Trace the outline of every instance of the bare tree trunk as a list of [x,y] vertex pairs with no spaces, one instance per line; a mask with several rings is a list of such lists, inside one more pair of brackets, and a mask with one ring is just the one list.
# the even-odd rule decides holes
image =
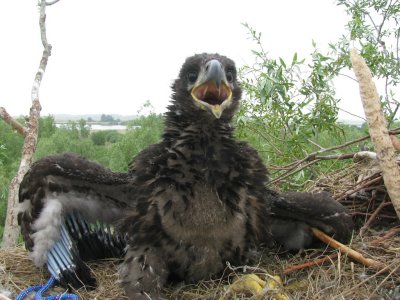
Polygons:
[[369,128],[371,139],[375,147],[379,164],[382,171],[382,176],[388,193],[398,217],[400,218],[400,171],[396,159],[395,152],[391,138],[389,137],[387,125],[384,115],[381,108],[381,104],[379,98],[375,85],[372,79],[372,75],[364,60],[354,48],[350,54],[350,56],[354,72],[359,82],[360,94]]
[[23,128],[23,132],[25,137],[20,165],[19,169],[16,176],[12,180],[9,188],[8,201],[6,220],[2,244],[2,247],[13,247],[17,243],[19,232],[17,221],[17,213],[16,211],[18,203],[18,192],[21,181],[31,165],[34,152],[36,148],[38,132],[38,124],[41,107],[38,99],[33,102],[31,109],[29,121],[27,127],[18,127],[21,125],[14,120],[13,120],[3,108],[0,108],[0,115],[5,121],[7,116],[12,123],[13,121],[13,127]]
[[42,43],[44,48],[38,71],[37,72],[34,81],[31,94],[32,105],[30,112],[29,120],[25,126],[20,124],[10,116],[4,108],[0,107],[0,117],[18,132],[24,136],[24,143],[22,151],[22,155],[20,165],[17,174],[12,180],[9,189],[7,212],[3,238],[1,247],[14,247],[18,241],[19,231],[17,219],[18,194],[20,183],[32,164],[33,156],[35,152],[38,138],[39,122],[41,108],[39,100],[39,90],[43,75],[47,65],[48,58],[51,54],[51,45],[47,43],[45,21],[46,17],[45,13],[46,5],[51,5],[59,1],[57,0],[46,3],[46,0],[40,0],[40,16],[39,21]]

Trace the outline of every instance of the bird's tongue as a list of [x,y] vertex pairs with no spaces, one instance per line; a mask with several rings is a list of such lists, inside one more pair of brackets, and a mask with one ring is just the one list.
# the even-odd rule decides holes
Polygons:
[[218,88],[214,81],[209,81],[204,84],[195,88],[194,94],[196,98],[211,105],[222,104],[222,102],[228,98],[229,92],[228,87],[224,84],[222,83]]

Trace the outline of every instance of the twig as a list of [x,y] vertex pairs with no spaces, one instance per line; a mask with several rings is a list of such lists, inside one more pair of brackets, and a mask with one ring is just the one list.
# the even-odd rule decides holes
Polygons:
[[378,176],[375,174],[370,177],[366,178],[369,179],[372,177],[373,177],[377,177],[368,181],[363,180],[362,182],[357,183],[356,188],[352,189],[353,190],[348,190],[345,192],[335,197],[336,202],[337,201],[340,201],[357,192],[368,186],[378,182],[382,180],[382,176],[379,175],[378,177],[375,176]]
[[349,290],[342,294],[340,295],[343,297],[345,297],[347,292],[348,293],[363,285],[367,282],[371,280],[371,279],[380,275],[386,272],[392,267],[393,267],[389,275],[394,274],[392,273],[397,273],[400,266],[396,261],[394,261],[388,266],[387,266],[381,270],[372,275],[373,276],[368,277],[362,281],[353,286]]
[[294,170],[290,172],[290,171],[285,172],[284,175],[282,175],[278,177],[271,181],[271,185],[272,184],[276,183],[286,178],[291,176],[300,171],[320,161],[321,160],[317,159],[313,158],[315,159],[311,161],[305,165],[300,168]]
[[[377,208],[371,215],[367,221],[362,227],[359,233],[361,237],[365,232],[366,230],[372,222],[376,217],[381,210],[385,207],[392,204],[390,203],[392,202],[387,202],[386,203],[385,198],[380,205]],[[373,194],[374,196],[374,193]]]
[[267,131],[263,132],[262,132],[256,128],[252,126],[248,125],[247,126],[247,127],[255,132],[259,135],[271,145],[275,150],[278,154],[282,154],[282,152],[276,147],[274,143],[272,143],[272,140],[278,140],[278,138],[274,136],[271,136],[271,140],[267,138],[264,134],[270,135]]
[[400,61],[399,52],[400,47],[399,46],[400,30],[400,26],[397,31],[396,46],[396,58],[398,63]]
[[316,237],[328,245],[338,250],[344,254],[346,254],[350,257],[368,267],[371,267],[377,270],[382,270],[380,269],[386,268],[386,265],[382,263],[375,260],[369,258],[365,258],[362,254],[335,240],[330,237],[318,229],[312,227],[311,230],[315,237]]
[[396,227],[392,228],[383,236],[375,240],[374,240],[369,243],[372,246],[376,246],[380,244],[384,241],[394,236],[399,233],[400,233],[400,227]]
[[376,292],[381,289],[382,285],[395,273],[398,272],[396,271],[400,268],[399,264],[398,266],[394,268],[394,269],[390,271],[388,275],[383,279],[371,294],[371,295],[375,295]]
[[348,153],[350,154],[331,155],[321,156],[317,156],[317,155],[309,157],[309,163],[299,168],[295,167],[288,168],[286,167],[278,168],[274,168],[272,169],[281,170],[289,170],[285,172],[285,173],[278,177],[272,180],[271,183],[272,184],[279,182],[280,182],[284,179],[291,176],[300,171],[320,161],[321,160],[337,160],[350,159],[354,157],[355,153]]
[[[379,26],[379,30],[378,28],[376,39],[377,37],[377,42],[384,46],[383,47],[384,49],[385,50],[386,50],[386,46],[385,48],[384,43],[382,44],[381,38],[382,30],[383,27],[386,20],[388,16],[389,9],[386,9],[384,14],[383,19],[380,25]],[[392,1],[390,0],[390,1],[387,7],[391,7],[392,4],[391,3]]]
[[369,139],[371,137],[369,135],[350,141],[343,144],[324,149],[314,152],[310,154],[306,157],[301,160],[292,163],[287,165],[288,166],[296,167],[298,165],[304,162],[312,160],[319,154],[330,151],[338,150],[339,149],[344,148],[353,144],[358,143],[365,140]]
[[310,139],[307,139],[308,142],[314,145],[320,149],[323,150],[326,149],[320,145],[319,144],[315,142]]
[[[297,167],[305,162],[309,161],[314,162],[306,166],[309,166],[315,163],[319,156],[318,155],[323,153],[336,150],[347,147],[353,144],[361,142],[370,138],[370,135],[366,135],[366,136],[350,141],[340,145],[328,148],[321,149],[308,155],[304,158],[300,160],[295,161],[284,166],[276,167],[272,169],[281,170],[287,170],[279,176],[275,178],[272,182],[273,183],[279,182],[281,179],[286,178],[293,175],[303,169],[304,167],[296,170]],[[400,127],[389,131],[389,135],[395,135],[400,134]],[[337,156],[332,156],[332,159],[337,159]],[[325,156],[327,160],[329,156]]]
[[294,162],[282,167],[282,168],[288,170],[273,180],[272,183],[278,182],[282,179],[292,175],[298,172],[303,169],[305,168],[303,167],[301,168],[296,170],[297,167],[305,162],[310,161],[311,161],[311,163],[306,165],[306,167],[313,164],[317,162],[316,156],[319,154],[326,152],[340,149],[348,146],[365,140],[369,138],[369,136],[366,136],[361,138],[336,146],[319,150],[310,154],[304,158],[295,162]]
[[[396,220],[398,219],[396,215],[390,215],[384,214],[380,214],[379,217],[383,219],[391,219]],[[349,214],[352,216],[356,216],[358,215],[365,216],[370,216],[373,214],[364,212],[356,211]]]
[[322,160],[339,160],[348,159],[352,159],[356,153],[350,153],[346,154],[333,155],[319,156],[315,156],[315,159]]
[[[326,152],[327,152],[344,148],[353,144],[361,142],[370,138],[370,134],[365,136],[358,139],[347,142],[341,145],[328,148],[324,148],[317,151],[308,155],[304,158],[293,162],[283,166],[279,166],[269,165],[269,168],[275,170],[286,170],[286,172],[275,178],[274,181],[280,181],[281,176],[285,176],[287,173],[291,173],[291,175],[303,169],[298,170],[292,174],[292,170],[296,168],[299,165],[307,161],[313,161],[317,159],[322,159],[320,160],[327,159],[325,160],[332,159],[347,159],[352,158],[352,154],[333,155],[321,156],[317,155]],[[389,131],[389,135],[395,135],[400,134],[400,127]],[[354,156],[355,152],[353,155]]]
[[[344,109],[339,107],[339,111],[340,110],[348,114],[358,118],[364,121],[366,121],[366,119],[358,115],[352,113]],[[356,79],[350,76],[343,74],[338,74],[346,77],[349,77],[347,78],[351,79],[356,82],[359,82]]]
[[286,275],[293,272],[304,269],[309,268],[316,265],[320,265],[337,257],[338,255],[338,253],[333,253],[333,254],[323,257],[324,258],[310,260],[302,264],[298,265],[291,266],[287,267],[283,270],[283,274]]

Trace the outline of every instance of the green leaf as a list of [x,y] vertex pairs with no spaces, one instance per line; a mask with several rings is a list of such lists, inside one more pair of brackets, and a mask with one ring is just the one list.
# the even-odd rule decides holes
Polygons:
[[292,66],[294,66],[297,62],[297,56],[298,58],[297,52],[295,52],[292,60]]
[[280,64],[285,68],[286,68],[286,64],[282,58],[280,56],[279,58]]

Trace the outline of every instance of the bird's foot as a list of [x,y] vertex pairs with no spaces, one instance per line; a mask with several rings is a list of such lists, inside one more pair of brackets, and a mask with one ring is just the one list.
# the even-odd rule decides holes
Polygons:
[[268,276],[264,282],[261,278],[254,274],[247,274],[237,278],[229,287],[226,293],[219,300],[225,300],[229,299],[232,295],[241,293],[250,294],[254,296],[262,296],[267,295],[272,298],[279,300],[289,300],[288,296],[284,293],[282,291],[283,286],[281,278],[278,276]]

